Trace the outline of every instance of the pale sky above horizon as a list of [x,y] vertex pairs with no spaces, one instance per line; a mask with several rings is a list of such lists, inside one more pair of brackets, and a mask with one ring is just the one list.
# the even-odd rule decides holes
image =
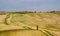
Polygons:
[[57,11],[60,11],[60,0],[0,0],[0,11],[55,11],[53,10]]

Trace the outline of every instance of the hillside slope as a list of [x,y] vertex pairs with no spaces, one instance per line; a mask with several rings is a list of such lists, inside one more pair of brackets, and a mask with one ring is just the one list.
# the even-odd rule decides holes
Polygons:
[[[37,28],[38,25],[39,30],[43,30],[44,32],[44,30],[48,30],[50,32],[52,32],[58,36],[60,35],[60,15],[59,15],[55,13],[47,13],[41,12],[43,13],[38,12],[36,13],[8,13],[2,14],[4,13],[0,14],[0,30],[3,31],[1,30],[6,30],[19,29],[31,29],[36,30]],[[47,31],[46,31],[46,32],[47,32]]]

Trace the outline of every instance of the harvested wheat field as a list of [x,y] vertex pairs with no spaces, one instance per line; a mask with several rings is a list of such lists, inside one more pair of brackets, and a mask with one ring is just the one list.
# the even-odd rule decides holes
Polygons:
[[2,12],[4,13],[0,12],[0,36],[60,36],[60,12],[48,12],[50,13],[46,12]]
[[5,31],[0,33],[0,36],[47,36],[50,35],[43,32],[38,30],[39,31],[35,30],[12,30],[10,31]]

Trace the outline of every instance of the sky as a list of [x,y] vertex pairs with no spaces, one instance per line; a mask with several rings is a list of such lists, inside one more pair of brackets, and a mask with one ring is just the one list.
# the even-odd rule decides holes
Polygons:
[[0,11],[60,11],[60,0],[0,0]]

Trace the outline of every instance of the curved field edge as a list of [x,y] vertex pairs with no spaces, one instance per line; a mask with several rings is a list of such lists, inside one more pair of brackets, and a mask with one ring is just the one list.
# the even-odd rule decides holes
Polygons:
[[19,30],[10,30],[2,31],[0,32],[0,36],[56,36],[54,35],[49,32],[49,34],[46,32],[39,30],[25,30],[21,29]]

